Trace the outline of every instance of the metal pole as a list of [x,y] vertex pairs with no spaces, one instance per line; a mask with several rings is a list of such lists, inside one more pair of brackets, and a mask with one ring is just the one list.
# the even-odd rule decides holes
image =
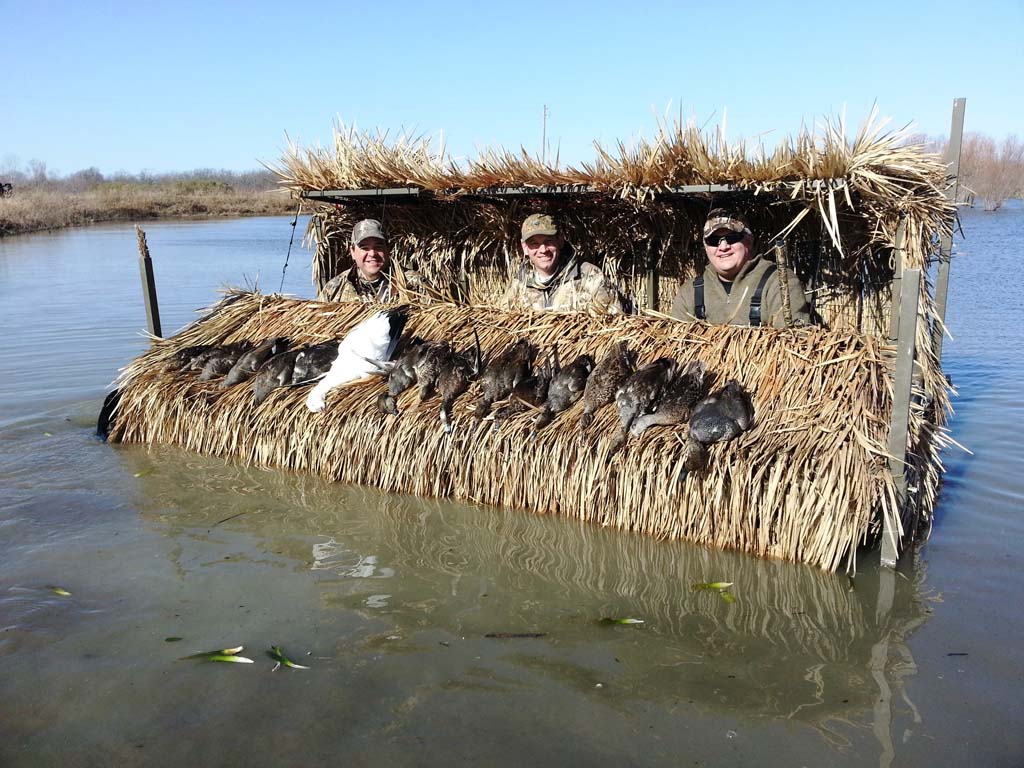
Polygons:
[[140,227],[136,225],[137,240],[140,258],[139,262],[145,306],[146,310],[148,330],[152,337],[162,338],[162,334],[152,261],[150,255],[145,233]]
[[[937,361],[941,364],[942,350],[949,278],[952,234],[943,236],[940,242],[938,271],[935,291],[936,321],[932,329],[932,350]],[[946,159],[950,175],[953,179],[951,186],[946,191],[947,199],[955,205],[958,192],[958,181],[966,98],[956,98],[953,103],[953,113]]]
[[897,520],[885,516],[881,561],[887,567],[895,567],[899,554],[903,512],[907,499],[906,458],[909,430],[909,422],[919,295],[922,275],[920,269],[906,269],[902,277],[902,293],[899,305],[893,307],[894,320],[897,324],[896,337],[889,340],[897,346],[893,383],[893,404],[888,445],[889,468],[895,483],[897,504]]

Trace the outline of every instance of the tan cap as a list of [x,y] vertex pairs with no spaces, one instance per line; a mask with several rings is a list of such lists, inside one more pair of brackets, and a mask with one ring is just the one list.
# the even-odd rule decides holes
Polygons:
[[723,208],[718,208],[710,212],[703,228],[703,236],[706,237],[720,229],[726,229],[734,232],[747,234],[752,236],[752,232],[744,219],[736,213]]
[[377,238],[386,242],[387,239],[384,234],[381,225],[379,221],[372,219],[366,219],[358,222],[353,228],[351,238],[352,245],[357,245],[367,238]]
[[553,236],[559,234],[559,228],[553,217],[547,214],[532,214],[526,218],[521,227],[521,240],[524,242],[537,235]]

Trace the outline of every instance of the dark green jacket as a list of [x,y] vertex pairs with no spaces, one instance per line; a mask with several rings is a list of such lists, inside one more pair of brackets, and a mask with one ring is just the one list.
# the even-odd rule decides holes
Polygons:
[[[704,272],[704,303],[707,323],[714,324],[748,325],[750,317],[750,301],[765,271],[775,264],[758,256],[748,262],[733,281],[731,292],[727,293],[716,271],[709,263]],[[761,324],[778,328],[786,327],[782,304],[781,273],[777,271],[769,277],[762,293],[761,312]],[[794,325],[810,324],[810,313],[804,290],[797,278],[790,269],[788,283],[792,321]],[[678,319],[690,321],[696,320],[695,309],[694,280],[690,279],[683,284],[674,298],[670,314]]]

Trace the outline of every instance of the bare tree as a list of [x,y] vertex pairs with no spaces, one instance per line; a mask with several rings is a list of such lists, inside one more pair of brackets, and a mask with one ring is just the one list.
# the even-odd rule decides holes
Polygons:
[[[978,205],[989,211],[997,210],[1010,198],[1024,194],[1024,143],[1015,135],[1007,136],[999,145],[991,136],[971,131],[963,136],[959,168],[957,202],[973,206]],[[917,140],[933,151],[945,155],[948,144],[947,138],[936,139],[920,136]]]

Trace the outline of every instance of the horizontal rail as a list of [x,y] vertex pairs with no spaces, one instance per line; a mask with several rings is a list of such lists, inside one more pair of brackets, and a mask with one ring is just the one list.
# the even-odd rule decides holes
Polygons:
[[[566,185],[493,187],[470,190],[450,190],[438,194],[471,197],[510,197],[535,196],[562,197],[597,194],[610,194],[609,190],[587,185]],[[424,198],[433,197],[435,193],[416,187],[397,187],[399,188],[339,189],[301,192],[299,197],[312,201],[341,203],[361,199],[387,197],[415,197]],[[744,193],[753,194],[758,191],[750,187],[728,183],[724,184],[698,184],[650,190],[654,196],[697,196],[720,193]],[[807,188],[813,190],[824,188],[838,189],[846,185],[845,179],[831,179],[813,180],[802,182],[779,182],[780,195],[788,196],[795,185],[802,183]]]

